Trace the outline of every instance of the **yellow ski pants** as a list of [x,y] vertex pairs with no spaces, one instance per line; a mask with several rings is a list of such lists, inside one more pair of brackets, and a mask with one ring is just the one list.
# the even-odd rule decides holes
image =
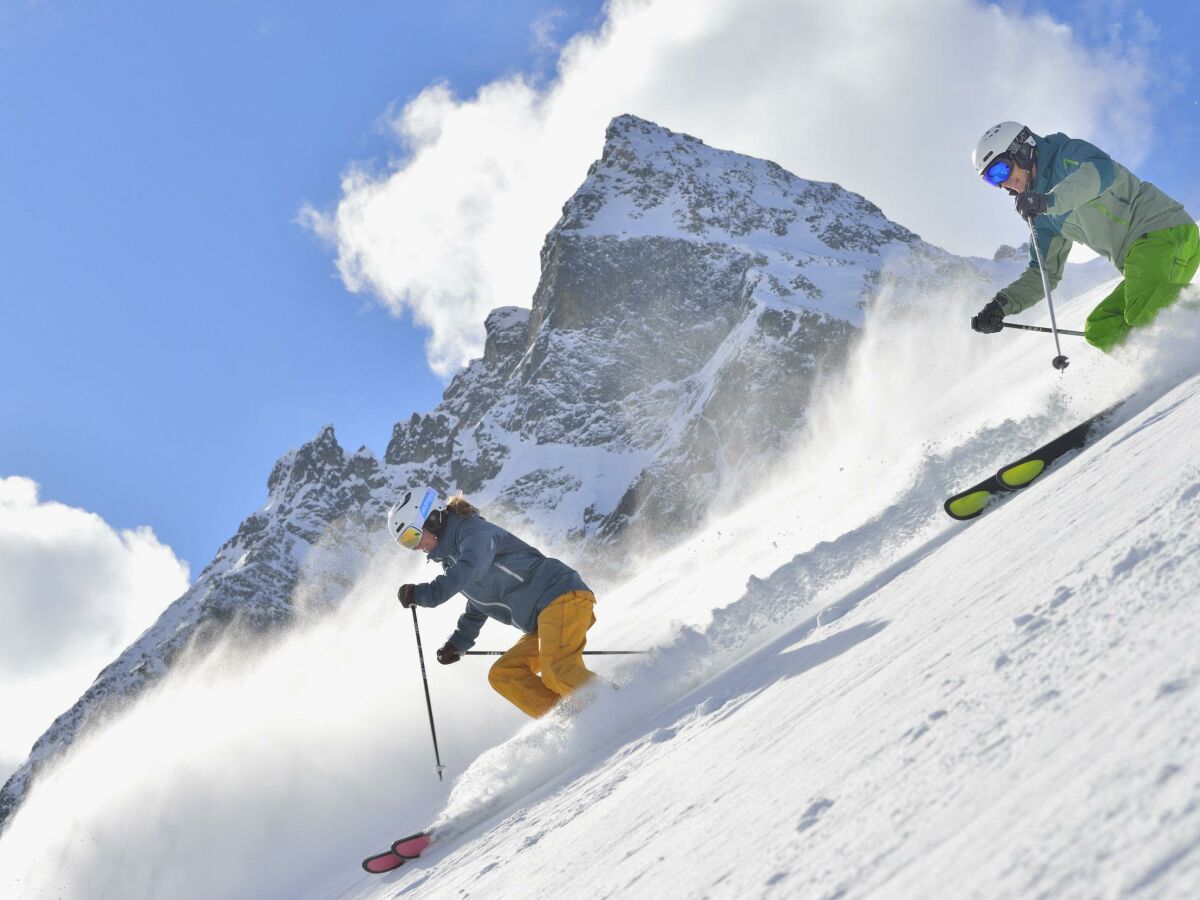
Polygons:
[[573,591],[555,599],[538,616],[536,633],[526,634],[490,668],[488,679],[494,689],[528,715],[535,718],[544,715],[559,701],[587,682],[594,675],[584,665],[582,654],[586,641],[586,633],[595,621],[594,610],[595,596],[589,591]]

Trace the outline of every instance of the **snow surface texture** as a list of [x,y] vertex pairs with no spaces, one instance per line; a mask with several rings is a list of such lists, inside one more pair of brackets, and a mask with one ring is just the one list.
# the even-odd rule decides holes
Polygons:
[[[1200,656],[1200,623],[1193,604],[1200,591],[1200,467],[1193,451],[1200,424],[1200,378],[1192,376],[1147,407],[1147,399],[1190,370],[1198,327],[1194,314],[1175,313],[1163,327],[1186,339],[1156,355],[1128,354],[1144,385],[1118,429],[1037,485],[969,526],[911,513],[914,500],[936,508],[942,486],[917,480],[870,522],[794,557],[748,587],[702,631],[686,630],[615,693],[605,690],[583,711],[529,725],[516,738],[482,755],[457,783],[438,821],[440,843],[427,857],[381,880],[350,875],[324,883],[314,897],[548,897],[560,895],[565,878],[581,896],[1195,897],[1200,887]],[[781,536],[773,522],[732,526],[728,552]],[[722,553],[699,573],[699,582],[735,567]],[[1109,371],[1101,388],[1125,390],[1130,372]],[[678,600],[692,587],[685,576],[665,589]],[[806,495],[804,479],[791,482],[790,500]],[[740,660],[737,653],[767,635],[772,637]]]
[[[599,688],[592,702],[529,724],[487,688],[483,660],[432,666],[431,652],[453,625],[457,604],[420,615],[447,784],[436,781],[410,618],[395,608],[395,585],[431,575],[417,558],[368,541],[365,526],[292,539],[312,542],[293,598],[300,624],[270,641],[216,635],[209,655],[177,664],[132,707],[86,737],[40,778],[0,841],[0,892],[17,897],[520,897],[581,896],[1194,896],[1200,883],[1200,778],[1197,774],[1196,535],[1200,481],[1192,447],[1200,422],[1196,314],[1177,308],[1114,359],[1070,343],[1071,369],[1055,374],[1048,335],[972,335],[960,298],[933,288],[914,306],[900,285],[882,286],[848,362],[812,399],[804,436],[739,495],[723,496],[692,540],[626,557],[627,576],[601,594],[592,648],[657,650],[632,664],[596,657],[595,668],[621,689]],[[940,511],[943,497],[1119,397],[1141,389],[1115,432],[976,523],[953,523]],[[370,494],[387,485],[353,476],[365,458],[300,451],[280,462],[270,502],[295,504],[278,520],[266,509],[255,528],[269,529],[317,507],[325,493],[305,473]],[[357,860],[431,822],[440,828],[430,855],[380,879],[363,875]],[[1078,323],[1113,283],[1056,304],[1063,325]],[[489,625],[480,647],[507,647],[515,634]],[[213,563],[232,573],[250,568],[240,553]],[[285,573],[288,554],[275,552],[266,561]]]
[[[591,753],[584,737],[570,742],[589,762],[461,847],[395,876],[393,887],[364,882],[348,896],[554,896],[567,869],[573,888],[588,896],[977,896],[1195,896],[1200,883],[1200,778],[1195,768],[1200,742],[1200,626],[1193,606],[1200,584],[1200,467],[1190,450],[1200,426],[1200,382],[1193,380],[1145,412],[1078,463],[953,541],[934,536],[862,589],[839,599],[660,714]],[[496,783],[496,777],[549,755],[525,736],[483,758],[463,789]],[[595,708],[574,728],[591,732],[608,710]],[[505,757],[505,769],[488,766],[489,757]]]

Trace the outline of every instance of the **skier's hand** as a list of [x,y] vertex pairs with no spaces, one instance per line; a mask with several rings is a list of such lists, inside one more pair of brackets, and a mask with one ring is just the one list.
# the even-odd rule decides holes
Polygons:
[[402,606],[406,609],[412,607],[415,603],[415,586],[411,584],[403,584],[398,591],[398,598]]
[[1047,198],[1046,194],[1034,191],[1025,191],[1018,194],[1015,201],[1017,212],[1028,221],[1032,222],[1036,216],[1045,213],[1047,209]]
[[447,640],[447,644],[437,650],[436,657],[439,663],[446,665],[454,663],[460,660],[462,653]]
[[988,334],[998,333],[1003,330],[1003,299],[999,295],[990,301],[971,320],[971,328],[979,333]]

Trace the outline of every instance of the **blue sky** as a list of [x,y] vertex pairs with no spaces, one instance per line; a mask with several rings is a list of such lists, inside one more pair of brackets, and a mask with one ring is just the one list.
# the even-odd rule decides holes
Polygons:
[[[0,370],[0,475],[23,475],[41,484],[42,496],[96,512],[117,529],[147,524],[197,572],[263,498],[272,462],[331,422],[349,451],[365,443],[381,455],[394,423],[435,405],[444,386],[425,361],[426,329],[415,327],[402,302],[394,318],[367,294],[350,294],[335,270],[335,251],[299,221],[302,208],[331,211],[341,199],[340,176],[354,162],[382,174],[401,149],[386,127],[403,105],[439,80],[468,100],[482,86],[516,72],[530,72],[537,84],[553,78],[557,55],[551,44],[603,21],[600,2],[291,3],[279,2],[31,2],[0,0],[0,286],[5,338]],[[1200,134],[1196,74],[1189,61],[1196,27],[1168,3],[1000,4],[1013,16],[1047,9],[1092,50],[1136,43],[1152,55],[1145,66],[1152,143],[1136,169],[1200,212],[1194,153]],[[713,143],[794,163],[748,126],[730,137],[681,112],[662,124],[694,132]],[[979,94],[975,123],[957,130],[956,160],[995,116]],[[977,186],[945,185],[947,203],[979,203]],[[645,104],[609,109],[655,117],[663,99],[647,92]],[[1052,104],[1057,85],[1045,78],[1023,89]],[[895,218],[910,225],[903,202],[872,195]],[[996,246],[1010,236],[982,227],[978,245]],[[816,158],[802,176],[833,179]],[[1018,85],[1029,60],[1011,60],[1011,81]],[[767,70],[755,75],[766,93],[777,79]],[[562,182],[582,180],[587,157]],[[543,232],[553,224],[553,212],[532,224]],[[585,134],[594,158],[602,137]],[[839,180],[864,193],[852,174]]]
[[1154,72],[1150,92],[1157,111],[1152,123],[1154,149],[1147,159],[1135,166],[1138,176],[1153,182],[1184,203],[1193,216],[1200,216],[1200,169],[1195,165],[1196,149],[1200,144],[1200,58],[1195,51],[1200,44],[1196,15],[1200,6],[1192,0],[1049,0],[1045,2],[1022,4],[1026,8],[1044,10],[1074,29],[1086,45],[1097,47],[1126,46],[1133,43],[1144,44],[1147,67]]
[[442,78],[467,93],[515,68],[543,69],[555,60],[536,40],[531,25],[554,9],[549,25],[570,32],[590,22],[600,4],[520,0],[437,3],[353,2],[18,2],[0,1],[0,287],[5,337],[0,369],[0,475],[25,475],[40,483],[43,497],[92,510],[119,529],[148,524],[198,571],[262,499],[273,460],[332,422],[348,450],[365,443],[381,454],[395,422],[437,404],[443,385],[424,362],[424,334],[347,291],[336,277],[329,250],[296,220],[302,205],[334,202],[341,172],[353,160],[386,160],[394,145],[378,125],[387,108]]

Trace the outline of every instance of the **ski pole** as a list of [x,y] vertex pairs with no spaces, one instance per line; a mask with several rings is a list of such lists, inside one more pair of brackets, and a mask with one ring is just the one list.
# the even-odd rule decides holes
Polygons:
[[1061,372],[1069,365],[1068,359],[1062,354],[1054,310],[1053,306],[1049,281],[1040,247],[1038,243],[1035,225],[1031,218],[1029,222],[1031,234],[1031,241],[1038,263],[1046,299],[1050,314],[1051,329],[1056,345],[1057,355],[1052,361],[1052,366]]
[[429,690],[426,670],[423,657],[423,652],[418,623],[415,604],[412,608],[413,621],[419,660],[431,730],[431,734],[435,753],[436,769],[439,781],[443,781],[443,772],[445,767],[441,764]]
[[[1035,326],[1015,323],[1003,322],[1001,326],[1008,328],[1047,333],[1052,333],[1051,329],[1039,326]],[[1062,335],[1085,336],[1083,331],[1063,329],[1058,329],[1057,333]]]
[[[589,651],[585,650],[580,652],[584,655],[635,655],[648,653],[650,651],[630,651],[626,650],[616,651]],[[485,651],[464,651],[461,655],[499,656],[509,652],[500,650],[489,650]]]

